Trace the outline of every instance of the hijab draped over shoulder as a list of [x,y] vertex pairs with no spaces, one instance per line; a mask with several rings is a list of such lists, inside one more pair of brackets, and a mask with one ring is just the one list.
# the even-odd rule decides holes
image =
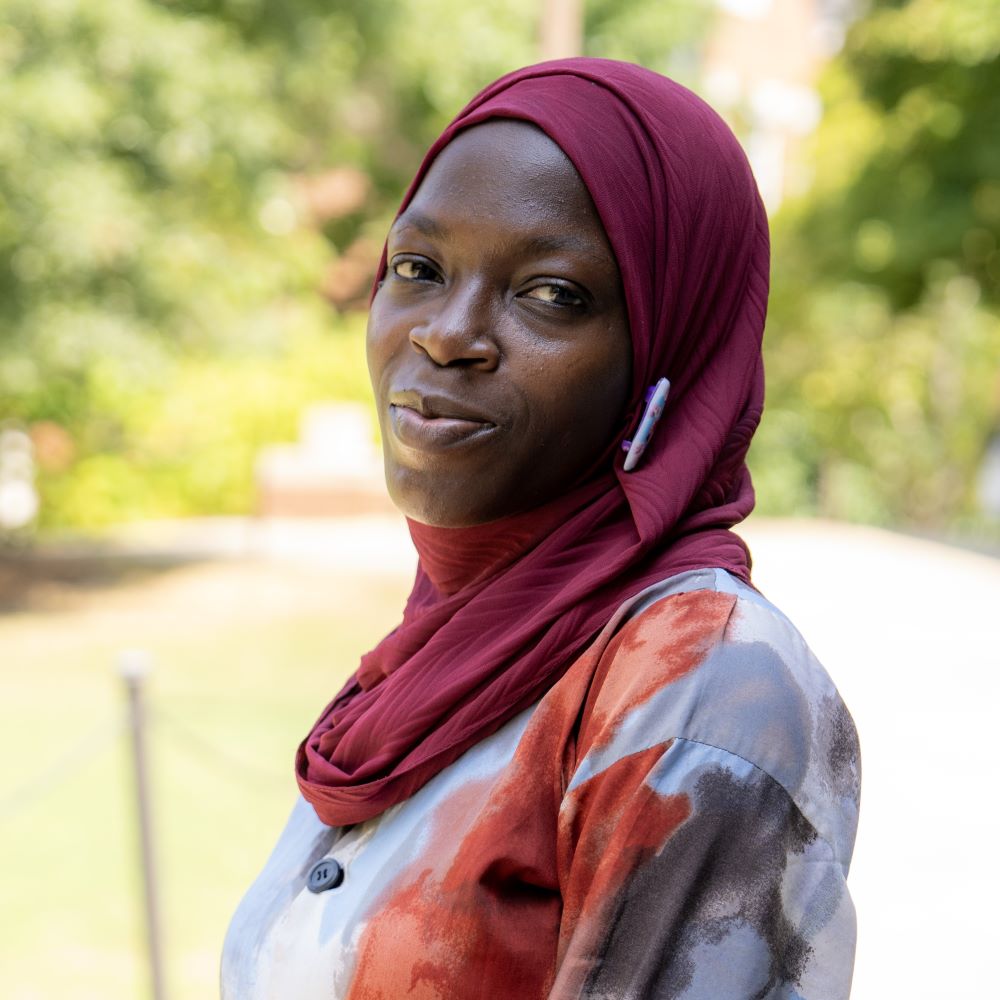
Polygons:
[[[334,826],[361,822],[408,798],[447,765],[542,696],[595,637],[623,601],[653,583],[692,568],[717,567],[749,581],[749,558],[744,544],[729,529],[748,515],[755,499],[745,459],[763,404],[762,340],[768,289],[769,244],[766,216],[745,155],[727,126],[702,100],[675,82],[632,64],[581,58],[544,63],[512,73],[486,88],[464,108],[429,150],[399,209],[405,209],[439,152],[462,130],[495,117],[527,121],[544,131],[570,158],[592,197],[618,263],[625,295],[633,352],[633,381],[629,406],[614,449],[597,457],[591,474],[552,503],[525,514],[473,528],[440,528],[409,522],[420,561],[401,624],[362,659],[358,670],[324,711],[297,753],[296,768],[300,789],[324,823]],[[626,474],[618,443],[636,431],[648,388],[663,376],[672,383],[664,414],[637,469]]]

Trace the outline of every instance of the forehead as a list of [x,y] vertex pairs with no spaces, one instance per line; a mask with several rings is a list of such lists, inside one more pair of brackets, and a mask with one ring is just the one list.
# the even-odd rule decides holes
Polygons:
[[586,188],[571,161],[555,142],[533,125],[513,120],[492,120],[459,133],[437,156],[408,206],[392,228],[397,229],[413,226],[431,236],[441,236],[460,227],[500,226],[510,239],[536,240],[547,235],[569,238],[603,259],[612,256],[605,232]]

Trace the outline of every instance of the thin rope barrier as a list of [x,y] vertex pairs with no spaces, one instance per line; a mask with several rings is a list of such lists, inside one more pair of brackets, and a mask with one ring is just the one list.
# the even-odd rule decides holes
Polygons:
[[22,783],[0,801],[0,823],[8,822],[36,802],[74,778],[96,757],[123,735],[127,724],[125,717],[120,715],[106,720],[91,730],[50,764]]
[[[72,780],[98,756],[124,734],[128,724],[124,715],[107,719],[93,728],[50,763],[17,786],[0,800],[0,825],[9,822],[32,805]],[[291,771],[279,772],[236,756],[162,708],[150,706],[149,721],[170,739],[170,744],[190,752],[199,752],[199,761],[225,770],[228,776],[250,780],[262,780],[289,788],[293,785]]]
[[279,772],[241,758],[201,734],[161,706],[150,706],[149,717],[152,723],[161,727],[161,731],[174,729],[175,734],[184,738],[173,743],[189,752],[199,751],[206,756],[198,758],[200,762],[205,762],[205,757],[213,765],[225,768],[226,775],[231,778],[258,779],[280,784],[288,789],[294,785],[291,764],[286,772]]

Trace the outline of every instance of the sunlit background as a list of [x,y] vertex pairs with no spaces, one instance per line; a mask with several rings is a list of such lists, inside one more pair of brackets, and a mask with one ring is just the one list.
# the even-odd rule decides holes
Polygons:
[[1000,0],[510,0],[0,0],[0,977],[0,995],[15,1000],[147,998],[154,994],[122,650],[142,650],[149,804],[161,967],[157,1000],[215,996],[219,948],[229,915],[272,844],[294,796],[290,759],[299,740],[363,651],[396,622],[413,564],[406,534],[384,495],[364,362],[364,306],[385,228],[423,150],[472,93],[502,73],[544,57],[582,53],[637,61],[693,87],[729,120],[747,149],[773,222],[772,296],[766,338],[769,403],[751,455],[759,507],[747,529],[761,587],[791,614],[829,667],[858,719],[867,773],[854,885],[861,917],[856,999],[970,996],[987,989],[989,901],[1000,887],[986,864],[1000,827],[988,800],[1000,762],[986,741],[1000,693],[1000,645],[991,631],[1000,600]]

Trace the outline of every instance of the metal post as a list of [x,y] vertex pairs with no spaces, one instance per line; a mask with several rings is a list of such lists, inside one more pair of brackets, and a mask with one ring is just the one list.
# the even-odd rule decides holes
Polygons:
[[145,719],[143,695],[143,683],[150,670],[150,657],[144,651],[130,650],[119,654],[119,673],[125,685],[127,694],[140,841],[149,964],[153,1000],[165,1000],[161,936],[156,873],[145,738]]

